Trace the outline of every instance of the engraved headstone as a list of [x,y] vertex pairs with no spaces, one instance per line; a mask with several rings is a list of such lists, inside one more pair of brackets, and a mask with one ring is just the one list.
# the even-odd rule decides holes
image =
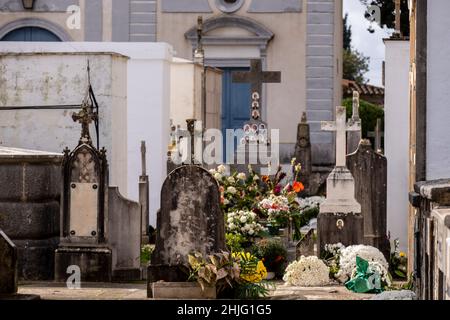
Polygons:
[[320,206],[320,212],[318,218],[318,253],[320,254],[326,244],[330,244],[341,243],[345,245],[362,244],[364,231],[363,227],[363,218],[361,214],[361,205],[355,200],[355,186],[353,176],[346,166],[346,132],[351,131],[360,130],[360,123],[346,123],[346,111],[345,107],[336,107],[336,121],[328,122],[322,122],[322,130],[336,132],[336,166],[327,179],[327,192],[326,199]]
[[108,168],[105,149],[97,150],[93,145],[88,126],[96,119],[97,114],[93,112],[93,107],[90,99],[84,98],[80,112],[72,114],[73,120],[80,122],[82,129],[81,136],[77,147],[71,152],[67,147],[64,152],[63,169],[62,216],[60,244],[55,254],[55,280],[64,281],[67,277],[66,269],[73,264],[80,267],[82,281],[110,281],[112,274],[112,256],[111,249],[106,245],[105,232],[105,213],[107,206],[107,199],[106,194],[108,186]]
[[224,216],[220,207],[220,195],[218,183],[209,172],[200,166],[192,165],[186,165],[177,168],[168,175],[162,187],[161,194],[161,208],[157,215],[157,227],[156,246],[148,270],[149,296],[151,296],[151,283],[163,280],[169,282],[186,281],[186,276],[183,272],[183,267],[187,262],[188,255],[193,252],[200,252],[204,254],[219,252],[225,249],[225,235]]
[[387,235],[387,214],[386,210],[387,184],[387,159],[382,155],[373,151],[369,140],[361,140],[358,150],[354,153],[347,156],[347,165],[354,178],[355,184],[355,195],[356,199],[361,205],[361,211],[364,218],[364,244],[376,247],[388,257],[390,250],[389,241]]

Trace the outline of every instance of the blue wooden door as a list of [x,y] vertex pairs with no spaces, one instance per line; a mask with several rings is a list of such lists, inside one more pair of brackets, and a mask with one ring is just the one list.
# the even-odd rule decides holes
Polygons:
[[[232,78],[232,73],[236,71],[248,71],[248,68],[222,68],[223,73],[222,104],[222,132],[224,139],[224,156],[226,156],[226,129],[242,129],[245,122],[247,122],[250,118],[250,105],[251,103],[250,84],[244,83],[233,83]],[[236,150],[237,143],[236,139],[234,145]]]
[[37,27],[23,27],[14,30],[6,34],[0,41],[36,41],[49,42],[47,41],[54,42],[61,41],[61,39],[53,33],[45,29]]

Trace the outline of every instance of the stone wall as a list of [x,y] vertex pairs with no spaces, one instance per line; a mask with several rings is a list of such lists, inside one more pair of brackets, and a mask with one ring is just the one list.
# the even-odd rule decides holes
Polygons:
[[16,244],[18,251],[18,270],[19,278],[26,280],[48,280],[53,278],[54,251],[59,240],[59,227],[61,173],[60,164],[63,156],[56,154],[0,147],[0,201],[0,227],[11,239]]

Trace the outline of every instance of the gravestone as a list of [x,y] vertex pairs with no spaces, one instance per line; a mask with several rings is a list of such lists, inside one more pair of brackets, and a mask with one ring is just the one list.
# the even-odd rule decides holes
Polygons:
[[390,247],[389,241],[387,235],[387,213],[386,209],[387,187],[387,159],[382,155],[373,151],[369,140],[361,140],[358,150],[354,153],[347,156],[347,165],[355,180],[355,195],[356,199],[361,205],[361,210],[364,220],[364,244],[378,248],[387,258],[389,257]]
[[151,259],[151,263],[148,268],[148,295],[152,297],[151,284],[162,280],[169,282],[178,282],[187,280],[188,275],[183,272],[189,254],[195,252],[206,254],[215,253],[225,249],[225,235],[224,216],[220,207],[220,195],[218,183],[206,169],[196,165],[184,165],[171,172],[166,179],[161,190],[161,208],[157,215],[157,225],[156,246]]
[[358,149],[359,144],[362,137],[361,126],[361,120],[359,114],[359,109],[360,105],[359,98],[359,94],[356,90],[353,93],[352,112],[352,116],[350,120],[350,124],[355,124],[359,123],[359,130],[355,130],[347,132],[347,154],[350,154],[354,152]]
[[8,237],[1,229],[0,232],[0,297],[3,295],[11,295],[17,293],[18,283],[17,266],[18,268],[17,248]]
[[297,134],[297,140],[295,150],[295,157],[297,163],[301,164],[301,170],[298,176],[298,180],[302,182],[305,188],[298,196],[310,196],[310,182],[312,171],[311,153],[310,130],[309,123],[308,125],[307,120],[306,113],[304,111],[301,121],[298,125]]
[[72,115],[73,120],[81,123],[82,129],[81,136],[77,147],[71,152],[67,147],[64,151],[63,170],[63,181],[61,226],[62,226],[59,246],[55,253],[55,277],[57,281],[64,281],[68,278],[67,271],[69,266],[76,265],[81,269],[81,281],[106,282],[111,281],[112,273],[112,251],[106,244],[105,231],[105,215],[107,206],[108,168],[105,149],[97,150],[93,145],[88,126],[95,121],[97,114],[93,112],[92,102],[88,99],[84,99],[80,112]]
[[[254,59],[250,61],[250,72],[234,72],[232,76],[235,83],[251,83],[251,97],[250,120],[244,123],[243,132],[242,136],[238,136],[238,142],[237,151],[234,159],[236,164],[233,168],[239,172],[246,172],[250,163],[255,171],[260,171],[262,167],[266,167],[270,164],[274,168],[278,167],[277,159],[269,151],[269,147],[271,143],[267,123],[261,119],[261,102],[263,101],[262,88],[264,83],[281,83],[281,72],[277,71],[262,71],[262,62],[258,59]],[[264,175],[269,173],[260,173]]]
[[315,247],[317,243],[316,235],[314,229],[310,229],[307,233],[303,235],[302,239],[297,243],[296,250],[296,259],[298,259],[302,256],[308,257],[309,256],[317,255],[316,249]]
[[326,199],[320,206],[320,210],[318,218],[318,254],[320,255],[326,244],[342,243],[346,246],[351,245],[362,244],[364,232],[363,217],[361,214],[361,205],[355,200],[355,186],[353,176],[346,166],[346,132],[351,131],[360,130],[360,123],[346,123],[346,111],[345,107],[336,107],[336,121],[328,122],[322,122],[322,130],[336,132],[336,166],[330,174],[328,178],[326,187],[327,191]]
[[367,137],[374,138],[374,142],[375,146],[374,150],[378,153],[383,154],[382,139],[384,139],[384,132],[381,131],[381,126],[382,128],[381,120],[383,119],[378,118],[376,122],[375,132],[369,132]]
[[149,244],[149,178],[147,174],[146,165],[146,146],[145,141],[141,141],[141,153],[142,173],[139,178],[139,202],[141,206],[142,211],[141,216],[142,222],[141,220],[142,227],[141,231],[142,235],[142,244]]

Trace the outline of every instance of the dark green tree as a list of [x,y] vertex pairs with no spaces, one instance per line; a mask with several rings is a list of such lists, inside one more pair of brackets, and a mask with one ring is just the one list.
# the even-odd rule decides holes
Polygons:
[[343,54],[343,78],[347,80],[351,80],[360,83],[366,83],[367,79],[363,76],[369,71],[369,66],[370,58],[365,56],[358,51],[353,49],[347,50],[344,49]]
[[343,20],[343,48],[346,50],[351,50],[352,33],[352,29],[350,25],[348,25],[348,13],[346,13]]
[[[382,28],[385,26],[390,29],[395,29],[395,0],[359,0],[367,8],[372,5],[380,6],[380,19],[379,24]],[[408,0],[401,0],[401,17],[400,19],[402,36],[409,37],[410,32],[409,15]],[[371,21],[371,15],[366,11],[365,17]],[[372,33],[374,32],[374,28],[369,27],[368,31]]]

